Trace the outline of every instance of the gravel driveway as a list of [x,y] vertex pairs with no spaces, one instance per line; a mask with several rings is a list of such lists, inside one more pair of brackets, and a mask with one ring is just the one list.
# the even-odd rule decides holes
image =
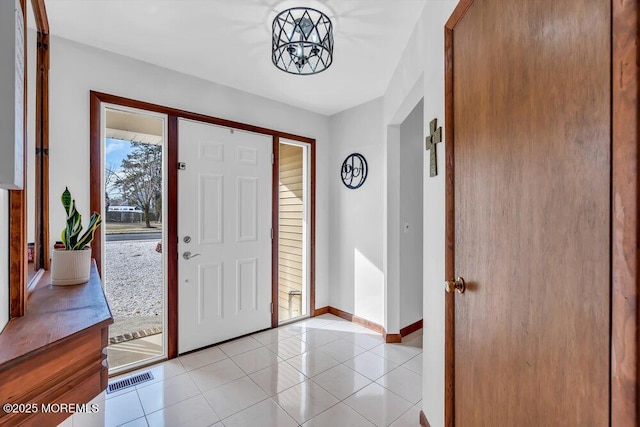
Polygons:
[[106,242],[106,265],[104,277],[106,293],[115,322],[109,329],[109,336],[113,337],[145,330],[162,329],[162,279],[163,275],[162,254],[155,251],[158,241],[130,241]]

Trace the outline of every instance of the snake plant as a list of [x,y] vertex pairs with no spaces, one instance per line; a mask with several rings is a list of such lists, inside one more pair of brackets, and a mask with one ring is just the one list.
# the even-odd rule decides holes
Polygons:
[[80,235],[82,231],[81,216],[76,209],[75,201],[72,197],[67,187],[60,198],[67,214],[66,223],[66,227],[62,230],[61,239],[65,246],[65,250],[80,250],[84,249],[93,241],[95,232],[102,222],[101,215],[95,212],[91,216],[88,227],[84,234]]

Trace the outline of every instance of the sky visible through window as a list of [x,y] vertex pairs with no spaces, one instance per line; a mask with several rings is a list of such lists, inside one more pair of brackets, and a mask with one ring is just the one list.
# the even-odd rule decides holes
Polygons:
[[117,199],[121,197],[121,194],[114,184],[116,179],[122,173],[122,162],[132,150],[132,146],[130,141],[111,138],[106,138],[105,151],[105,166],[106,170],[105,173],[107,178],[106,187],[107,192],[112,199]]
[[106,138],[106,147],[105,151],[106,155],[106,166],[112,168],[116,169],[120,169],[123,159],[125,159],[127,154],[131,153],[131,145],[130,141],[128,141],[110,138]]

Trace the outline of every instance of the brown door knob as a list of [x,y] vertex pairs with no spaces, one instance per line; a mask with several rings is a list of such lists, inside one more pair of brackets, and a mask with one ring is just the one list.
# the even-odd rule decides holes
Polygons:
[[465,292],[466,287],[464,279],[461,277],[456,278],[458,279],[452,280],[446,280],[445,283],[445,289],[448,294],[454,290],[461,294]]

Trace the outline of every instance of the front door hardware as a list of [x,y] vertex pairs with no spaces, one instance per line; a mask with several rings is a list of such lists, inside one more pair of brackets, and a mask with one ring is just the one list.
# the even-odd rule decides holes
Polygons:
[[186,163],[184,162],[178,162],[178,169],[181,170],[186,170]]
[[200,254],[193,254],[189,251],[187,251],[182,254],[184,255],[182,255],[185,260],[188,260],[195,257],[200,256]]

